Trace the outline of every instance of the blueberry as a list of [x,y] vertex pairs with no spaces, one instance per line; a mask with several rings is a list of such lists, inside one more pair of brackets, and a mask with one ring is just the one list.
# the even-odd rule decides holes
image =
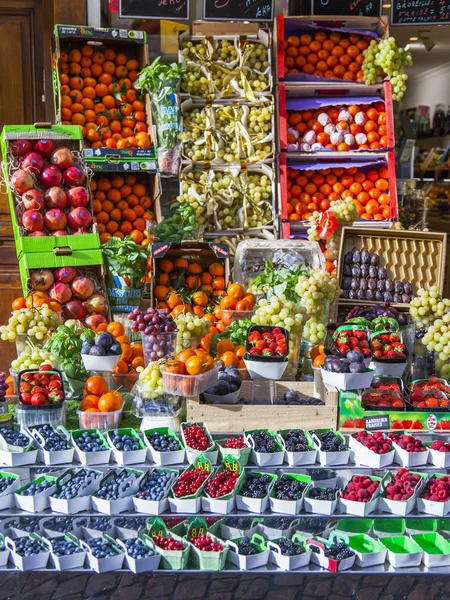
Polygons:
[[[65,450],[70,448],[70,446],[62,435],[58,434],[51,426],[46,424],[47,425],[39,425],[33,427],[33,432],[36,431],[44,438],[45,442],[43,449],[47,451],[58,451]],[[33,435],[37,441],[41,441],[38,436]]]
[[116,519],[115,526],[121,527],[127,529],[138,531],[140,529],[145,527],[146,523],[146,519],[142,517],[123,517]]
[[17,493],[22,496],[34,496],[43,492],[50,487],[55,486],[53,481],[44,480],[36,484],[36,481],[30,483],[25,486],[26,487]]
[[9,444],[15,446],[23,447],[27,447],[30,443],[29,437],[15,430],[11,429],[1,429],[0,434],[5,440]]
[[88,523],[88,527],[94,530],[101,531],[106,531],[112,527],[112,523],[110,518],[108,517],[91,517]]
[[34,517],[29,518],[25,517],[20,517],[19,519],[12,521],[8,524],[9,527],[13,527],[19,530],[24,531],[28,533],[35,533],[39,531],[40,527],[40,523],[41,519]]
[[139,491],[136,495],[137,498],[156,501],[159,501],[163,499],[165,495],[165,491],[168,483],[171,478],[171,474],[155,471],[148,472],[141,482]]
[[110,436],[111,441],[118,451],[125,451],[138,450],[140,449],[139,440],[126,434],[122,434],[119,430],[115,430]]
[[43,527],[47,529],[61,533],[66,533],[70,532],[73,528],[73,519],[70,517],[53,517],[43,522]]
[[104,446],[100,437],[97,433],[93,432],[92,433],[84,432],[76,441],[77,446],[81,451],[88,452],[95,452],[104,451],[108,450]]
[[15,480],[11,477],[1,477],[0,480],[0,493],[2,493],[11,485],[12,485]]
[[167,452],[180,450],[181,446],[178,440],[168,434],[162,434],[157,432],[147,436],[148,439],[151,445],[156,451],[161,452]]
[[89,470],[80,470],[67,482],[57,489],[53,496],[55,498],[68,500],[76,497],[81,489],[86,487],[91,484],[94,479],[96,478],[97,474]]
[[125,546],[127,550],[128,555],[135,559],[143,558],[145,557],[152,556],[156,553],[139,538],[130,538],[125,541]]
[[[95,495],[98,498],[104,499],[110,501],[120,499],[120,488],[124,491],[130,487],[133,480],[137,479],[137,474],[130,471],[123,470],[119,472],[115,471],[110,471],[110,473],[118,474],[114,477],[108,478],[102,485]],[[128,482],[123,486],[121,485],[125,482]]]
[[45,551],[42,545],[36,540],[28,536],[23,536],[15,539],[16,551],[18,555],[25,556],[30,556],[38,554]]
[[87,541],[87,543],[91,549],[91,554],[98,559],[109,557],[116,556],[118,552],[113,545],[109,541],[102,538],[92,538]]
[[53,552],[57,557],[66,556],[78,553],[83,552],[83,549],[72,541],[70,540],[59,540],[52,543]]

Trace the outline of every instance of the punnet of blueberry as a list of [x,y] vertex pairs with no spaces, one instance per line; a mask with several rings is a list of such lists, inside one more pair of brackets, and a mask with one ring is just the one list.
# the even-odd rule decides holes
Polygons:
[[153,471],[147,474],[141,482],[139,491],[136,495],[137,498],[145,499],[146,500],[159,501],[163,499],[165,495],[167,486],[171,478],[171,474],[157,471]]
[[118,553],[117,549],[113,546],[111,542],[102,538],[90,538],[87,542],[91,550],[91,554],[96,558],[99,559],[116,556]]
[[64,517],[54,517],[50,518],[43,522],[43,527],[47,529],[61,533],[67,533],[73,529],[73,519],[70,517]]
[[115,478],[111,478],[104,482],[101,488],[95,494],[97,498],[99,498],[110,501],[119,499],[122,494],[126,495],[126,490],[130,488],[133,483],[139,476],[133,472],[128,472],[124,470],[119,473]]
[[67,556],[83,552],[83,549],[72,541],[70,540],[59,540],[52,543],[52,550],[54,554],[58,557]]
[[152,556],[156,553],[139,538],[130,538],[124,542],[128,555],[133,558],[138,559]]
[[320,442],[320,449],[325,452],[340,452],[347,451],[348,447],[341,438],[331,431],[323,432],[319,432],[312,429],[311,434],[312,436],[314,433]]
[[90,433],[86,431],[81,434],[81,436],[76,439],[76,443],[80,450],[84,452],[93,452],[106,451],[107,449],[103,444],[101,439],[96,432]]
[[0,480],[0,493],[2,493],[6,491],[8,487],[10,487],[12,485],[15,480],[11,477],[1,477]]
[[[65,450],[70,448],[70,446],[63,436],[58,433],[49,425],[45,424],[46,425],[38,425],[33,427],[33,431],[37,431],[44,439],[45,443],[44,444],[43,449],[47,451],[60,451]],[[40,441],[37,435],[36,440]]]
[[85,488],[93,482],[96,476],[96,475],[93,471],[85,470],[80,470],[67,482],[62,485],[53,495],[53,498],[69,500],[75,498],[81,490],[81,488]]
[[30,443],[29,437],[20,432],[16,431],[12,429],[1,429],[0,434],[5,440],[9,444],[15,446],[23,447],[27,447]]
[[137,438],[132,437],[127,434],[123,434],[118,430],[114,430],[110,438],[113,444],[118,451],[128,452],[129,451],[139,450],[140,448],[139,442]]
[[138,530],[145,527],[146,523],[146,519],[142,517],[121,517],[115,521],[115,526],[137,531]]
[[156,432],[148,435],[147,438],[151,446],[153,447],[155,451],[162,452],[166,452],[177,451],[181,449],[181,446],[178,440],[168,434]]
[[236,543],[238,550],[238,554],[242,555],[247,556],[258,554],[262,552],[261,548],[256,544],[251,542],[251,540],[247,535],[240,540]]
[[280,549],[282,555],[289,556],[293,556],[300,555],[306,552],[306,550],[302,544],[296,543],[289,539],[283,537],[278,541],[278,545]]
[[50,488],[55,485],[55,481],[42,480],[40,483],[32,482],[23,489],[18,492],[19,495],[24,496],[34,496],[39,494]]
[[267,474],[258,476],[253,474],[254,473],[249,472],[239,494],[243,496],[258,499],[262,499],[267,495],[269,487],[271,483],[272,479]]
[[288,431],[280,431],[279,433],[283,440],[285,445],[285,449],[290,452],[303,452],[311,450],[311,449],[308,445],[304,431],[300,429],[292,429]]
[[254,443],[254,449],[256,452],[267,453],[273,453],[281,451],[281,448],[272,435],[267,432],[263,431],[253,432],[250,436]]
[[307,486],[307,482],[299,481],[287,475],[288,474],[283,474],[280,479],[277,480],[274,487],[275,498],[281,500],[285,500],[289,501],[298,500],[302,497],[303,493]]
[[37,517],[25,518],[21,517],[18,520],[14,520],[8,524],[9,526],[28,533],[35,533],[39,531],[40,527],[40,523],[41,519]]
[[110,518],[108,517],[91,517],[89,521],[88,527],[97,531],[106,531],[112,527],[112,523]]
[[20,556],[28,557],[31,556],[36,555],[45,551],[42,545],[36,540],[27,536],[15,539],[16,551]]
[[312,499],[318,500],[333,501],[336,499],[337,489],[333,488],[312,487],[308,492],[307,496]]

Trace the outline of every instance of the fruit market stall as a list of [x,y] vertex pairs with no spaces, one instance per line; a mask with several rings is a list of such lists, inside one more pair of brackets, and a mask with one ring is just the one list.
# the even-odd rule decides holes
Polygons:
[[[274,32],[257,24],[197,24],[179,35],[178,62],[168,65],[158,56],[150,65],[145,32],[56,26],[52,45],[56,124],[5,126],[2,136],[3,167],[23,288],[0,331],[2,341],[16,348],[17,357],[0,372],[0,571],[146,572],[191,571],[346,573],[448,572],[450,565],[450,435],[450,300],[443,297],[447,239],[443,234],[392,227],[398,216],[394,148],[393,104],[404,92],[409,55],[388,38],[384,19],[353,17],[341,20],[278,17]],[[177,189],[169,214],[164,190],[174,175]]]

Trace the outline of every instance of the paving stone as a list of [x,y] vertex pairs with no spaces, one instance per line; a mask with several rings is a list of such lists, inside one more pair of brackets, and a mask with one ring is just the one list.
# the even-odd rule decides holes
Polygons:
[[58,581],[58,585],[54,592],[53,598],[57,600],[70,594],[76,594],[80,592],[83,592],[89,579],[90,575],[75,575],[75,574],[66,578],[62,578]]
[[406,597],[408,593],[414,585],[417,580],[415,576],[410,576],[394,575],[391,579],[386,589],[386,594],[391,594],[395,597],[398,596],[399,598]]
[[57,579],[54,575],[49,578],[47,574],[41,573],[31,573],[19,596],[24,600],[38,597],[47,598],[51,597],[58,585]]
[[442,584],[439,582],[434,583],[427,578],[427,582],[421,583],[416,583],[410,592],[407,600],[432,600],[437,597],[440,592],[442,588]]
[[206,591],[208,587],[208,581],[203,579],[194,579],[191,577],[190,579],[178,582],[174,594],[174,600],[192,600],[195,598],[202,598]]
[[106,573],[96,574],[90,576],[85,592],[85,596],[93,596],[109,590],[117,588],[117,583],[120,577],[120,576],[111,571]]
[[216,579],[216,576],[214,576],[209,586],[208,591],[208,595],[215,592],[222,592],[233,591],[237,583],[236,577],[229,579],[230,578],[222,579]]
[[362,583],[362,587],[381,587],[387,585],[390,581],[392,576],[388,575],[380,574],[374,574],[372,575],[368,575],[363,578]]
[[332,588],[332,593],[344,596],[352,596],[360,583],[362,579],[361,577],[354,577],[351,575],[344,575],[342,576],[336,576]]
[[209,579],[211,578],[211,574],[207,573],[203,573],[199,572],[200,573],[190,573],[180,574],[178,577],[178,581],[194,580],[204,580]]
[[382,588],[380,587],[376,588],[372,588],[364,587],[366,588],[361,588],[357,593],[355,597],[355,600],[378,600],[378,599],[382,593]]
[[328,597],[330,593],[331,586],[332,580],[329,576],[322,576],[321,578],[316,580],[310,581],[308,576],[306,579],[306,584],[304,588],[304,592],[305,596],[320,597]]
[[173,591],[177,582],[177,575],[173,574],[172,576],[153,576],[148,580],[145,592],[145,597],[152,597],[166,596],[170,595]]
[[297,595],[299,591],[299,587],[284,587],[280,588],[276,588],[272,589],[265,595],[265,600],[280,600],[281,597],[284,600],[293,600]]
[[291,585],[301,586],[304,582],[304,578],[301,574],[287,573],[285,574],[278,574],[273,576],[273,583],[278,586],[293,586]]
[[259,598],[264,598],[269,588],[270,584],[268,576],[267,578],[258,577],[255,573],[252,578],[241,581],[241,578],[239,577],[240,582],[238,587],[235,592],[235,598],[241,600],[246,598],[250,598],[251,600],[255,600]]
[[233,596],[232,592],[222,592],[212,593],[212,594],[208,592],[208,595],[206,596],[207,600],[232,600]]
[[124,587],[123,588],[121,584],[117,589],[111,596],[111,600],[138,600],[143,590],[143,584],[137,583],[130,586]]

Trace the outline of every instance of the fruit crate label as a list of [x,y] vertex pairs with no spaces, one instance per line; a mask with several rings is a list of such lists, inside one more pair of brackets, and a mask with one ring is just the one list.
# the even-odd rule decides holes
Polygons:
[[200,517],[195,517],[189,524],[187,532],[187,536],[189,540],[195,539],[201,536],[207,535],[208,527],[206,521]]
[[226,455],[223,460],[224,468],[227,470],[231,472],[236,472],[240,474],[242,469],[240,462],[234,457],[230,455]]
[[195,460],[195,468],[201,470],[202,470],[208,473],[211,473],[212,469],[212,467],[211,463],[205,456],[201,455]]
[[55,25],[56,36],[60,38],[73,37],[89,38],[114,40],[119,39],[123,40],[124,39],[132,40],[141,43],[146,43],[146,35],[144,31],[111,28],[100,28],[81,26],[73,26]]
[[140,159],[155,159],[156,155],[154,146],[143,149],[139,148],[129,148],[125,149],[115,148],[84,148],[83,153],[85,158],[102,159],[119,159],[130,160],[131,158]]
[[148,533],[150,537],[167,537],[167,528],[163,520],[158,517],[154,517],[149,521],[148,528]]
[[369,431],[383,430],[390,429],[390,419],[389,415],[379,415],[377,416],[369,416],[364,418],[365,429]]

